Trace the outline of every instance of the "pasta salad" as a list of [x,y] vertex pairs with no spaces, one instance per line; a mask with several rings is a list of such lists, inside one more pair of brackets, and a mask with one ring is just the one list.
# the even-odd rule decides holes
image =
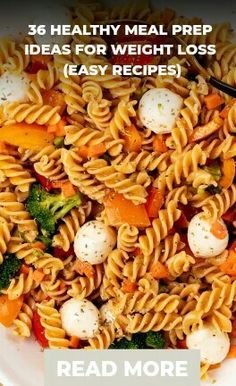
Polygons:
[[[213,88],[200,74],[194,74],[187,57],[175,55],[128,57],[76,54],[72,50],[78,42],[95,44],[106,43],[102,36],[83,36],[75,34],[71,39],[72,54],[68,55],[25,55],[24,45],[34,41],[27,36],[19,41],[8,39],[0,40],[0,322],[20,337],[27,338],[33,334],[42,347],[93,349],[197,348],[201,350],[201,377],[228,357],[235,358],[236,318],[236,246],[235,242],[236,208],[235,162],[236,152],[236,100]],[[153,11],[148,4],[140,6],[132,2],[109,9],[97,1],[81,2],[71,10],[70,21],[79,26],[126,19],[162,26],[169,32],[173,24],[202,24],[203,20],[182,18],[171,9]],[[236,46],[232,41],[232,29],[228,23],[216,24],[207,36],[182,36],[183,41],[216,44],[217,55],[208,56],[205,67],[210,74],[236,88]],[[112,65],[123,61],[132,63],[180,64],[181,77],[155,75],[141,77],[112,75]],[[102,75],[65,76],[63,70],[65,63],[80,65],[107,64],[108,72]]]

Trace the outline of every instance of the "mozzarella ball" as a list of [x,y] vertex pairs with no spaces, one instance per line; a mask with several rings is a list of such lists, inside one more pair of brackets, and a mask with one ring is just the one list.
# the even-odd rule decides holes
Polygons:
[[225,224],[222,220],[218,220],[225,230],[225,237],[222,239],[217,238],[211,231],[212,225],[210,221],[205,218],[205,214],[202,212],[193,217],[190,222],[188,228],[188,242],[191,250],[196,257],[201,257],[205,258],[212,257],[216,256],[222,253],[226,248],[228,244],[229,235]]
[[217,330],[210,326],[206,326],[194,332],[187,336],[186,344],[189,349],[200,349],[200,354],[201,362],[206,363],[213,365],[222,362],[226,357],[229,351],[230,345],[230,340],[227,333],[222,332]]
[[101,322],[104,323],[113,323],[115,321],[115,317],[113,313],[110,305],[108,301],[107,303],[103,304],[101,308],[100,307],[100,312]]
[[94,337],[98,331],[99,327],[99,311],[91,301],[85,300],[79,300],[74,298],[65,302],[62,306],[60,310],[62,325],[63,328],[69,336],[76,336],[81,339],[85,340]]
[[47,33],[44,35],[38,35],[40,34],[35,35],[35,40],[38,45],[48,44],[52,47],[54,44],[58,44],[60,46],[69,42],[71,38],[69,35],[57,34],[58,33],[51,34],[51,25],[71,25],[71,18],[69,10],[65,7],[59,4],[50,4],[46,3],[38,11],[34,19],[33,24],[40,25],[46,25],[46,29]]
[[153,88],[146,92],[142,97],[139,103],[139,117],[143,125],[147,128],[151,130],[156,133],[162,134],[171,132],[175,125],[176,119],[180,112],[184,100],[180,96],[166,88]]
[[111,227],[107,226],[102,222],[94,220],[86,223],[79,229],[75,237],[74,244],[74,250],[76,255],[80,260],[89,262],[91,265],[98,264],[104,262],[114,247],[116,243],[116,236],[114,231]]
[[5,72],[0,78],[0,105],[4,104],[6,102],[13,102],[15,101],[24,102],[28,100],[27,92],[29,88],[30,81],[26,74],[23,74],[19,75],[7,72]]

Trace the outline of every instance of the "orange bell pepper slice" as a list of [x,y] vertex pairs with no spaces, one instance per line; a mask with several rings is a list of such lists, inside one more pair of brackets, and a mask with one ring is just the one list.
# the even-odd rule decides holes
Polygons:
[[227,189],[232,185],[235,175],[235,162],[233,158],[231,158],[223,160],[222,167],[221,165],[222,176],[219,182],[220,186],[225,189]]
[[4,325],[6,327],[10,327],[15,319],[16,319],[21,309],[23,302],[24,296],[20,296],[20,297],[14,300],[9,300],[8,296],[6,295],[1,295],[0,298],[0,323]]
[[225,102],[224,98],[218,94],[217,93],[213,93],[209,95],[208,95],[204,98],[207,109],[210,110],[214,109],[222,104],[226,103]]
[[229,254],[228,257],[225,262],[220,265],[220,268],[222,272],[231,276],[236,276],[236,252],[233,250],[229,250]]
[[123,292],[127,293],[131,293],[135,292],[135,291],[137,288],[137,283],[133,282],[128,279],[125,279],[123,282],[123,283],[121,288]]
[[88,262],[80,261],[82,260],[77,259],[75,263],[74,262],[73,270],[80,274],[80,275],[84,275],[84,274],[89,278],[93,278],[95,275],[95,270],[93,266]]
[[166,145],[164,140],[164,136],[162,135],[156,135],[153,141],[153,150],[158,153],[158,154],[167,152],[168,149]]
[[119,226],[127,222],[130,225],[140,227],[146,227],[150,226],[150,221],[144,204],[136,205],[130,200],[126,199],[123,195],[111,192],[105,199],[104,202],[105,207],[107,216],[110,224],[114,226]]
[[142,144],[142,139],[141,135],[137,129],[134,125],[132,125],[126,128],[126,132],[123,136],[124,142],[125,140],[124,147],[125,151],[130,152],[139,152],[141,148]]
[[211,228],[211,232],[216,238],[220,239],[224,239],[227,235],[227,230],[225,226],[221,221],[218,220],[212,224]]
[[2,141],[6,142],[7,144],[32,150],[37,151],[43,148],[52,143],[54,139],[54,135],[46,131],[46,127],[42,125],[31,124],[21,123],[13,124],[2,126],[0,136]]
[[149,189],[149,194],[146,201],[145,205],[149,218],[156,218],[158,215],[160,209],[164,203],[164,198],[163,193],[159,190],[153,187],[151,187],[150,191]]
[[154,279],[164,279],[169,277],[169,272],[166,266],[160,262],[158,261],[152,265],[150,271],[150,272]]

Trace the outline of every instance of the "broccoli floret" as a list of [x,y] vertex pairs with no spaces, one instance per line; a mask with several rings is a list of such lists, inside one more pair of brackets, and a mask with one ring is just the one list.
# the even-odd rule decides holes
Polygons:
[[41,236],[40,234],[37,238],[37,240],[38,240],[44,243],[47,249],[50,249],[52,245],[52,239],[48,237],[45,235],[44,237],[43,233]]
[[149,348],[158,349],[163,349],[165,345],[165,339],[163,334],[160,330],[159,332],[149,331],[146,335],[146,342],[145,340],[146,346],[148,346]]
[[5,256],[4,260],[1,266],[0,267],[0,290],[1,290],[8,287],[10,283],[11,279],[13,279],[15,277],[19,270],[21,266],[21,260],[17,259],[18,258],[14,255],[8,255],[10,256]]
[[31,189],[29,197],[27,201],[26,206],[31,215],[38,221],[41,227],[43,235],[48,237],[55,233],[55,229],[56,223],[59,219],[63,217],[74,207],[78,207],[81,203],[81,197],[79,193],[78,193],[71,197],[67,198],[63,197],[62,193],[56,194],[52,194],[45,191],[40,184],[34,184]]
[[122,338],[122,339],[115,342],[108,348],[113,349],[139,349],[139,347],[137,343],[131,340],[132,341],[127,340],[126,338]]
[[221,177],[221,171],[219,163],[216,160],[215,162],[208,166],[206,166],[203,168],[206,172],[210,173],[215,180],[215,181],[219,181]]
[[138,334],[133,334],[131,340],[129,340],[125,338],[123,338],[120,340],[115,341],[110,347],[110,349],[142,349],[146,348],[145,345],[146,334],[142,333],[136,333]]
[[211,185],[207,187],[206,190],[207,192],[214,195],[216,194],[220,194],[221,192],[221,188],[218,186]]
[[64,137],[56,137],[54,141],[54,146],[55,144],[56,148],[62,148],[64,144]]
[[151,348],[156,349],[160,349],[164,348],[165,344],[165,339],[163,334],[160,330],[159,332],[150,331],[146,333],[141,333],[133,334],[131,340],[125,339],[127,338],[122,338],[122,339],[114,342],[109,348],[112,349],[146,349]]

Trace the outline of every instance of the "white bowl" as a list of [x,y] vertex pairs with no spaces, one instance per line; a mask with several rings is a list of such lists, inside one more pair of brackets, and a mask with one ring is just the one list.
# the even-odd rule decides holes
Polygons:
[[[30,386],[35,383],[38,386],[43,386],[43,354],[38,344],[32,339],[25,341],[13,336],[10,330],[5,329],[0,326],[0,382],[5,386]],[[227,7],[227,0],[222,3],[212,3],[206,1],[202,7],[198,1],[192,2],[190,1],[184,4],[180,0],[178,3],[178,11],[182,14],[188,16],[195,16],[202,17],[206,23],[212,23],[228,21],[236,28],[235,21],[235,17],[236,9],[232,10],[233,2],[230,2]],[[210,380],[201,384],[204,386],[218,386],[235,386],[236,360],[226,360],[220,368],[210,372]],[[176,0],[158,0],[158,4],[158,8],[163,8],[168,6],[168,8],[176,8]],[[67,0],[56,0],[61,4],[66,3]],[[69,0],[70,4],[73,3],[73,0]],[[157,1],[153,0],[154,5]],[[236,7],[236,1],[233,6]],[[220,5],[222,9],[220,13]],[[113,2],[110,0],[109,3]]]

